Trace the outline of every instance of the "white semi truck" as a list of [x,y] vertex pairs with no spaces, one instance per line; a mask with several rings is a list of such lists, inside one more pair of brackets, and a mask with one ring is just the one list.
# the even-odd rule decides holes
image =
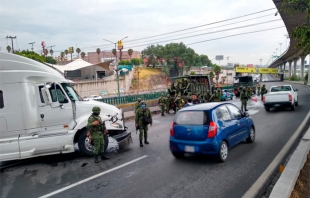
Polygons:
[[0,161],[4,161],[29,158],[38,156],[75,152],[75,145],[78,145],[79,150],[87,155],[92,155],[92,147],[86,135],[87,131],[86,127],[88,119],[92,112],[92,107],[97,106],[101,107],[101,118],[106,121],[106,126],[109,131],[109,135],[117,141],[120,148],[128,146],[131,142],[131,132],[125,127],[124,116],[122,110],[112,105],[96,101],[83,101],[74,89],[74,83],[64,78],[62,74],[47,65],[38,62],[21,56],[8,53],[0,52]]

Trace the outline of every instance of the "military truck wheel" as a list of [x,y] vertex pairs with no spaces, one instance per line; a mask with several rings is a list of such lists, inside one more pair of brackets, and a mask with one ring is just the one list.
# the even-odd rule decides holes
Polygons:
[[87,130],[85,129],[80,135],[78,141],[78,145],[80,152],[82,152],[84,154],[88,156],[93,156],[93,146],[92,146],[90,141],[89,140],[89,139],[86,134],[87,134]]

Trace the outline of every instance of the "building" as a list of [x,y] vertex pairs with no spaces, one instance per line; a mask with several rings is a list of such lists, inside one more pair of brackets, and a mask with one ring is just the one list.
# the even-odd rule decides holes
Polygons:
[[[88,52],[86,58],[85,56],[84,60],[90,63],[95,64],[108,60],[115,60],[115,56],[113,55],[112,51],[101,51],[99,55],[95,52]],[[141,53],[138,51],[134,51],[131,57],[128,55],[128,51],[122,51],[122,60],[131,60],[131,58],[141,58]],[[118,49],[117,53],[118,61],[120,60],[120,52]],[[115,62],[111,63],[114,64],[114,63]]]

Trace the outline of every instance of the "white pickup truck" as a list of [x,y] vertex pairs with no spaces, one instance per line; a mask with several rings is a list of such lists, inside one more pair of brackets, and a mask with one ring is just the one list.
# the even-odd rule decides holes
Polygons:
[[294,111],[296,106],[298,106],[298,92],[297,94],[298,89],[294,89],[291,85],[280,85],[278,86],[272,86],[270,89],[269,93],[265,94],[263,97],[263,101],[265,108],[266,111],[270,111],[270,108],[276,107],[274,108],[281,107],[290,107],[291,110]]

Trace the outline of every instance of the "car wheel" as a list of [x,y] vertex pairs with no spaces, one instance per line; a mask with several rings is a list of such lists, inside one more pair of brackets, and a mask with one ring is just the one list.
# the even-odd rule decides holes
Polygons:
[[295,106],[298,106],[298,101],[296,101],[295,104]]
[[219,161],[221,162],[225,162],[228,156],[228,146],[226,142],[224,141],[222,141],[220,145],[219,154],[218,153]]
[[270,108],[269,107],[265,107],[265,109],[268,113],[270,110]]
[[293,104],[291,106],[291,111],[295,111],[295,102],[293,102]]
[[89,140],[89,139],[86,134],[87,134],[87,130],[84,130],[80,135],[78,141],[78,145],[80,152],[82,152],[84,154],[89,156],[93,156],[93,148],[94,150],[93,146]]
[[177,158],[180,158],[184,157],[184,153],[178,152],[172,152],[173,156]]
[[249,137],[245,140],[249,143],[253,143],[255,139],[255,131],[253,127],[251,127]]

